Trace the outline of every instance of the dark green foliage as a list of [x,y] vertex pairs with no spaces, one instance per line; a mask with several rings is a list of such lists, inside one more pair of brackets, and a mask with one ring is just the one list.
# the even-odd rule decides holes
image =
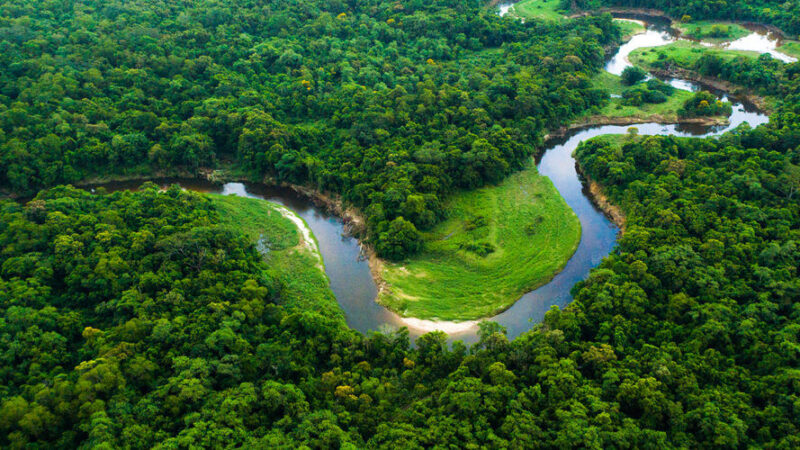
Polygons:
[[496,249],[492,243],[486,242],[473,242],[461,244],[462,249],[475,254],[481,257],[485,257],[494,252]]
[[406,220],[402,217],[397,217],[385,226],[385,229],[380,230],[376,243],[376,251],[387,259],[394,260],[398,260],[409,254],[417,253],[420,250],[421,244],[419,233],[413,223]]
[[524,230],[527,235],[532,235],[536,233],[538,229],[538,226],[544,221],[544,217],[540,216],[537,216],[532,223],[525,225]]
[[[706,76],[724,79],[738,85],[753,89],[762,94],[775,94],[787,88],[786,78],[791,79],[800,67],[799,63],[786,64],[773,58],[768,54],[761,55],[757,59],[742,57],[726,60],[716,55],[707,53],[699,58],[692,69]],[[670,60],[663,63],[669,64]]]
[[620,442],[639,447],[797,447],[800,430],[795,419],[798,316],[800,205],[797,201],[800,132],[791,110],[775,115],[770,126],[729,135],[716,141],[658,137],[629,140],[622,148],[598,139],[581,147],[576,154],[588,176],[604,185],[610,198],[627,212],[628,225],[617,250],[573,290],[575,301],[566,311],[548,313],[542,326],[509,343],[497,326],[483,325],[479,343],[468,351],[458,343],[449,348],[442,333],[427,334],[410,350],[406,333],[362,337],[321,312],[286,310],[273,296],[281,290],[265,277],[264,263],[251,245],[217,225],[217,213],[203,197],[177,190],[95,195],[64,188],[43,193],[25,206],[0,202],[0,318],[1,361],[0,446],[76,447],[81,444],[139,448],[163,446],[373,446],[397,444],[517,447],[613,446]]
[[630,139],[622,146],[595,139],[576,152],[587,175],[603,184],[610,198],[627,212],[628,226],[616,251],[574,289],[575,302],[563,312],[550,311],[541,326],[510,343],[496,324],[482,324],[479,343],[469,349],[458,343],[449,348],[443,333],[427,334],[410,350],[406,332],[361,336],[320,312],[288,310],[274,297],[281,290],[264,276],[265,264],[252,247],[217,225],[218,214],[202,196],[177,190],[93,195],[65,187],[43,193],[25,206],[0,202],[0,338],[3,344],[1,355],[0,446],[76,447],[82,445],[140,448],[183,446],[300,447],[435,445],[506,447],[652,446],[697,448],[740,447],[797,447],[800,430],[795,419],[798,320],[800,205],[797,201],[800,131],[790,110],[774,116],[772,125],[708,141],[659,137]]
[[456,189],[477,187],[503,178],[529,158],[546,130],[557,127],[604,100],[591,86],[589,75],[603,65],[603,46],[617,41],[619,33],[609,16],[559,23],[502,19],[476,1],[414,2],[360,0],[346,3],[319,0],[254,2],[243,0],[182,2],[91,0],[69,3],[9,0],[0,5],[0,188],[31,194],[42,187],[96,175],[165,172],[195,173],[228,160],[257,178],[269,174],[281,181],[304,184],[343,195],[345,201],[380,215],[369,218],[369,238],[378,239],[380,224],[402,216],[423,230],[442,218],[441,200]]
[[623,103],[627,105],[640,106],[646,103],[663,103],[668,100],[667,96],[661,90],[650,90],[643,86],[636,86],[636,87],[624,90],[622,94],[624,100]]
[[652,78],[646,82],[647,89],[651,91],[656,91],[660,92],[666,96],[670,96],[675,90],[674,87],[658,79]]
[[622,94],[624,100],[624,104],[635,106],[640,106],[646,103],[663,103],[667,101],[669,96],[675,91],[673,87],[657,79],[650,79],[645,84],[636,86],[625,90]]
[[478,215],[471,219],[466,221],[464,228],[469,231],[484,227],[487,225],[487,218],[481,215]]
[[686,101],[678,112],[679,117],[725,116],[729,116],[732,112],[732,107],[730,102],[724,102],[720,100],[714,95],[706,91],[701,91],[696,93]]
[[[800,448],[800,350],[800,201],[800,98],[795,94],[797,65],[775,70],[765,64],[766,77],[746,76],[757,88],[782,94],[780,108],[768,125],[706,140],[659,137],[590,141],[575,152],[582,168],[626,214],[628,224],[615,252],[573,289],[574,301],[565,311],[551,310],[540,326],[509,343],[498,324],[482,324],[476,346],[449,345],[443,333],[426,334],[410,349],[407,331],[361,336],[321,308],[298,310],[282,305],[267,265],[251,244],[219,225],[219,214],[204,197],[174,189],[98,195],[63,187],[43,192],[26,205],[0,200],[0,448],[71,448],[236,447],[245,448],[433,447],[496,448]],[[244,167],[271,171],[284,180],[309,181],[344,193],[366,209],[389,251],[414,251],[416,224],[432,223],[441,193],[501,177],[525,151],[510,142],[531,143],[544,127],[565,119],[590,101],[575,60],[558,53],[583,49],[582,64],[596,68],[594,38],[579,37],[590,25],[524,25],[471,14],[483,5],[445,1],[433,5],[329,2],[156,4],[149,2],[4,2],[0,8],[0,107],[3,184],[20,191],[88,174],[134,167],[145,157],[153,167],[206,165],[220,155],[236,157]],[[677,2],[695,16],[758,12],[771,4],[779,24],[797,17],[795,3],[732,2],[711,6],[706,2]],[[483,62],[433,57],[449,45]],[[499,58],[471,52],[511,39]],[[332,61],[309,67],[305,61],[327,55]],[[463,81],[455,72],[476,69]],[[434,59],[418,64],[411,54]],[[368,54],[377,45],[388,53]]]
[[647,77],[647,73],[642,69],[638,67],[634,66],[629,66],[624,69],[621,76],[623,84],[630,86],[638,83],[643,80]]
[[[800,158],[796,146],[798,131],[796,121],[781,131],[781,125],[725,136],[718,141],[651,137],[630,142],[621,147],[598,140],[579,147],[577,155],[587,174],[604,185],[610,197],[628,212],[627,231],[620,241],[619,252],[609,257],[590,277],[575,288],[574,313],[565,313],[574,324],[582,323],[580,338],[606,343],[623,352],[625,360],[641,362],[638,381],[613,383],[623,411],[654,427],[673,431],[679,422],[694,439],[715,441],[711,446],[797,446],[797,422],[786,407],[798,397],[797,389],[783,387],[794,375],[800,353],[786,348],[785,335],[795,336],[800,310],[797,306],[800,283],[798,241],[800,237],[800,203],[792,199],[794,190],[784,184],[799,184],[793,170]],[[751,430],[764,426],[771,430],[757,436]],[[772,118],[782,123],[793,114]],[[771,444],[752,442],[766,438]]]

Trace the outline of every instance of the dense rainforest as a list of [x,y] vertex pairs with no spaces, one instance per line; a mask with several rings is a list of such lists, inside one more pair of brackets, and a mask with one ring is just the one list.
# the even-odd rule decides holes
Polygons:
[[[575,154],[583,170],[626,215],[626,229],[615,252],[572,290],[574,302],[564,310],[552,309],[541,324],[511,342],[496,323],[482,323],[479,342],[470,348],[434,331],[410,345],[406,330],[362,335],[349,328],[329,297],[310,298],[301,305],[284,299],[285,288],[254,244],[221,225],[223,212],[201,194],[146,185],[139,192],[91,193],[69,187],[38,188],[92,176],[203,168],[228,161],[243,169],[334,190],[378,217],[373,233],[425,225],[407,209],[410,201],[436,217],[436,202],[453,189],[486,183],[512,170],[544,131],[605,96],[583,85],[585,74],[602,64],[602,47],[619,37],[607,17],[552,24],[518,23],[481,14],[481,4],[462,3],[256,2],[16,2],[0,5],[1,186],[19,194],[38,192],[29,202],[0,201],[0,447],[81,448],[271,447],[288,448],[557,448],[800,448],[800,94],[796,63],[768,70],[780,81],[752,78],[752,88],[782,97],[769,124],[708,139],[627,136],[598,138],[582,145]],[[498,172],[481,172],[492,154],[503,160]],[[536,110],[521,110],[524,94]]]
[[0,310],[1,367],[0,444],[19,448],[29,443],[61,447],[244,446],[417,448],[439,444],[502,447],[646,447],[735,448],[752,445],[785,448],[800,446],[798,423],[800,384],[799,234],[800,132],[792,112],[786,110],[765,127],[733,133],[716,140],[623,137],[593,141],[580,148],[578,155],[588,175],[601,182],[627,214],[628,226],[616,252],[574,289],[575,302],[563,312],[553,309],[540,326],[510,343],[493,323],[483,324],[480,342],[469,349],[437,332],[420,337],[412,350],[405,331],[364,336],[347,328],[341,316],[324,313],[327,305],[303,310],[282,303],[279,283],[265,275],[265,264],[252,245],[218,227],[219,215],[200,194],[150,188],[135,193],[93,194],[67,187],[42,192],[25,206],[5,200],[0,209]]
[[11,1],[0,2],[0,186],[28,195],[43,187],[98,176],[162,173],[196,173],[229,162],[240,171],[334,192],[365,211],[373,246],[385,257],[401,257],[419,248],[417,229],[427,229],[443,217],[441,200],[455,189],[473,188],[497,181],[523,164],[546,132],[607,98],[590,84],[588,75],[602,67],[605,46],[617,43],[621,35],[608,16],[558,23],[527,23],[499,17],[481,1],[404,2],[368,0],[348,2],[312,0],[258,2],[250,0],[167,3],[155,1]]

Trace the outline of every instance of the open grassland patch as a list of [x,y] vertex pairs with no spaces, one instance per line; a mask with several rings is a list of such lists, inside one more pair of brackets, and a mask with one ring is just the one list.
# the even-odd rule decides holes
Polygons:
[[641,22],[637,20],[623,19],[614,19],[614,23],[620,28],[623,39],[626,40],[635,35],[642,33],[646,31],[645,25]]
[[674,26],[679,29],[683,35],[688,38],[700,40],[717,44],[735,40],[752,33],[744,27],[738,24],[730,22],[704,21],[694,21],[687,23],[678,23]]
[[800,59],[800,42],[793,40],[786,40],[788,41],[783,41],[781,45],[776,49],[779,51],[793,57]]
[[581,233],[579,220],[560,195],[548,178],[539,175],[531,162],[531,167],[512,175],[499,185],[457,194],[447,205],[449,217],[425,235],[425,245],[421,254],[397,264],[388,263],[383,266],[382,276],[388,287],[380,296],[381,302],[404,316],[428,319],[467,320],[490,316],[509,307],[524,293],[545,283],[564,266],[577,248]]
[[656,67],[659,61],[669,60],[674,61],[681,67],[693,67],[697,60],[707,53],[713,54],[718,56],[725,60],[730,60],[740,56],[751,58],[756,58],[761,54],[757,52],[737,50],[729,50],[711,47],[707,47],[699,43],[691,41],[681,40],[660,47],[643,48],[635,50],[629,55],[629,60],[635,65],[645,68],[651,68]]
[[559,8],[559,0],[522,0],[514,5],[510,12],[512,15],[526,19],[562,20],[566,18],[564,11]]

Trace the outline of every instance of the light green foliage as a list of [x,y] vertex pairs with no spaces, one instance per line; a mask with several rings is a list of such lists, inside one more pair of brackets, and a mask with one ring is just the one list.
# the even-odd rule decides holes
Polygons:
[[419,255],[396,264],[386,263],[381,273],[389,288],[380,296],[380,302],[403,315],[426,319],[466,320],[489,316],[510,306],[525,292],[545,283],[564,266],[577,247],[580,237],[580,223],[548,178],[537,175],[535,167],[529,167],[512,175],[497,186],[486,187],[456,195],[446,206],[448,217],[423,236],[424,248]]
[[615,19],[614,22],[620,29],[623,40],[626,40],[637,34],[641,33],[645,31],[645,26],[641,22],[633,20]]
[[784,40],[778,48],[779,51],[796,58],[800,59],[800,42],[793,40]]
[[560,8],[559,4],[559,0],[523,0],[514,4],[509,14],[525,19],[534,19],[560,21],[565,19],[565,11]]
[[215,208],[219,211],[221,223],[233,230],[245,236],[254,243],[265,240],[266,246],[272,251],[276,250],[280,251],[295,247],[300,244],[300,234],[295,224],[285,217],[269,202],[263,200],[240,197],[231,195],[228,196],[209,194]]
[[724,60],[731,60],[739,57],[743,57],[755,59],[760,55],[756,52],[733,50],[728,50],[706,47],[701,44],[695,42],[682,40],[663,46],[637,49],[628,57],[632,63],[645,68],[649,68],[653,67],[658,68],[666,61],[672,62],[680,67],[693,67],[702,56],[708,54],[716,56]]
[[675,26],[682,32],[685,37],[696,39],[708,42],[718,43],[735,40],[747,35],[751,32],[739,24],[728,22],[704,21],[694,21],[686,23],[679,23]]

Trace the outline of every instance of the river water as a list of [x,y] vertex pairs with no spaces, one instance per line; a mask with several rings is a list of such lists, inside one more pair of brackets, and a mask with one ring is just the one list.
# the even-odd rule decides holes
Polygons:
[[[571,301],[570,290],[575,283],[587,277],[591,269],[599,264],[614,248],[619,229],[592,204],[579,174],[572,153],[582,141],[599,135],[627,133],[629,126],[595,126],[578,130],[563,138],[550,141],[537,166],[540,174],[549,177],[581,222],[582,236],[578,248],[563,270],[548,283],[524,295],[512,307],[491,319],[506,327],[509,338],[514,338],[542,320],[545,313],[554,305],[564,307]],[[164,186],[176,183],[187,189],[262,199],[283,205],[304,219],[318,240],[331,288],[346,315],[348,325],[364,333],[373,330],[382,331],[408,325],[412,338],[421,334],[428,328],[417,328],[415,321],[407,321],[375,302],[377,290],[367,262],[362,256],[357,239],[346,236],[342,220],[329,214],[309,200],[289,189],[250,183],[226,183],[221,185],[197,180],[175,179],[154,180]],[[694,125],[688,126],[652,123],[635,125],[640,135],[713,136],[726,132],[746,122],[753,127],[768,122],[768,117],[750,106],[734,101],[734,111],[727,126],[707,127]],[[619,52],[610,58],[606,67],[609,72],[621,73],[628,64],[626,56],[636,48],[667,44],[676,38],[660,25],[648,25],[648,30],[621,47]],[[460,331],[451,333],[451,338],[473,343],[477,338],[475,325],[464,325]],[[107,190],[135,189],[141,181],[108,183],[103,185]],[[682,80],[667,80],[679,88],[694,90],[701,88],[697,84]]]

